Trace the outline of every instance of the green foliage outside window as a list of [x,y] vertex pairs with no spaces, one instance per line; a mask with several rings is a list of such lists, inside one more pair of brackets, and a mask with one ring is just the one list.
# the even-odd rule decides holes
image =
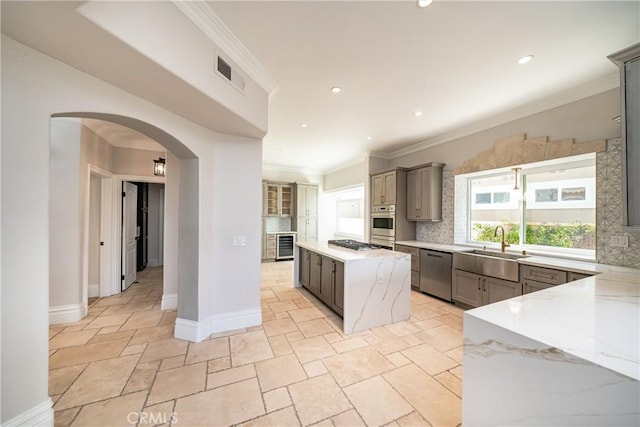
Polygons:
[[[527,224],[526,229],[526,244],[534,245],[595,250],[595,225],[575,223],[573,224]],[[501,233],[494,237],[495,225],[478,223],[472,224],[472,240],[483,242],[501,242]],[[505,223],[501,225],[505,228],[505,241],[511,244],[519,244],[519,239],[520,229],[519,224],[513,223]]]

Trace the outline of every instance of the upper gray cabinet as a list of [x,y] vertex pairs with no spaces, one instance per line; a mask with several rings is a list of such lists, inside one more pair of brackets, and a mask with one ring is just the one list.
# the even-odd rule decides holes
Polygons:
[[623,150],[622,164],[623,168],[624,224],[629,227],[640,228],[640,185],[640,134],[640,43],[608,56],[610,59],[620,67],[621,107]]
[[411,221],[442,221],[442,175],[444,164],[438,163],[429,163],[407,172],[407,219]]
[[395,170],[371,176],[371,187],[372,199],[371,204],[372,206],[383,205],[392,205],[396,204],[396,185],[397,175]]

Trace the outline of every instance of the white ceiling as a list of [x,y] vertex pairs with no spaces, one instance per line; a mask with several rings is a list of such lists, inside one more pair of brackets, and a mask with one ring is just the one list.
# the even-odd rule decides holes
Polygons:
[[[543,2],[504,1],[491,2],[477,1],[465,2],[436,0],[429,8],[419,9],[413,1],[283,1],[213,1],[208,4],[277,81],[279,88],[271,97],[268,135],[264,138],[263,160],[265,164],[283,168],[303,168],[326,171],[362,157],[367,151],[389,157],[399,150],[417,143],[444,140],[447,134],[462,127],[478,130],[496,125],[496,116],[513,119],[512,111],[538,111],[607,90],[617,85],[616,68],[606,56],[640,40],[640,2],[547,1]],[[517,59],[528,54],[535,55],[534,61],[518,66]],[[336,95],[329,90],[336,84],[344,90]],[[415,117],[414,111],[421,111],[423,116]]]
[[141,150],[161,152],[165,152],[166,148],[143,134],[128,127],[119,125],[115,123],[101,120],[83,118],[82,123],[94,133],[103,139],[112,146],[117,147]]
[[[640,41],[640,2],[512,1],[469,1],[436,0],[428,9],[417,8],[413,0],[373,1],[262,1],[206,2],[274,78],[280,88],[270,98],[269,131],[264,140],[263,157],[265,167],[325,172],[373,153],[383,157],[391,157],[414,147],[438,143],[610,89],[617,85],[617,69],[605,56]],[[229,134],[242,130],[249,136],[258,136],[259,131],[242,129],[237,117],[230,117],[215,103],[88,22],[74,11],[81,2],[2,2],[2,33],[204,126]],[[129,139],[144,145],[140,135],[126,133],[118,127],[93,122],[92,127],[116,145],[131,146]],[[519,66],[516,59],[530,53],[536,58],[527,65]],[[336,84],[344,89],[337,95],[329,90]],[[113,66],[114,56],[128,67]],[[415,118],[414,111],[422,111],[422,116]]]

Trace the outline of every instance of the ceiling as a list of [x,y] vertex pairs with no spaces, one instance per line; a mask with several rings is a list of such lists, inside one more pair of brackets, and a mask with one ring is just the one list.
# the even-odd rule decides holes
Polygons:
[[111,145],[116,147],[159,152],[165,152],[166,148],[143,134],[128,127],[119,125],[115,123],[101,120],[84,118],[81,123],[88,128],[94,133]]
[[[605,56],[640,41],[640,2],[548,1],[474,1],[436,0],[429,8],[419,9],[413,0],[371,1],[261,1],[214,1],[206,3],[269,72],[279,87],[270,97],[268,133],[264,139],[263,160],[265,168],[325,173],[358,160],[369,154],[391,158],[412,149],[446,141],[610,89],[617,85],[617,69]],[[241,126],[238,117],[226,115],[215,103],[87,21],[74,11],[81,2],[2,2],[2,33],[204,126],[226,133],[235,133]],[[89,121],[93,130],[117,146],[151,147],[142,135],[114,125]],[[531,53],[535,58],[526,65],[517,65],[517,59]],[[341,86],[341,93],[331,93],[332,86]],[[127,67],[113,66],[125,62]]]
[[[521,109],[529,114],[604,91],[617,86],[617,69],[606,56],[640,41],[640,2],[510,1],[456,1],[436,0],[429,8],[420,9],[414,1],[253,1],[215,1],[207,3],[276,80],[280,88],[271,96],[268,133],[264,140],[263,159],[265,165],[286,168],[305,168],[326,172],[370,153],[392,158],[398,151],[417,143],[442,142],[448,133],[465,126],[478,131],[496,125],[496,116],[515,118],[504,113]],[[535,55],[531,62],[521,66],[517,62],[523,55]],[[332,86],[341,86],[341,93],[331,93]]]

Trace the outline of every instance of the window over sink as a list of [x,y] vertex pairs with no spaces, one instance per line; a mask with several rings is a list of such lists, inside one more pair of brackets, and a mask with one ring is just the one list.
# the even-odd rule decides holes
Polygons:
[[504,227],[506,240],[515,247],[532,251],[556,252],[588,258],[595,258],[596,228],[596,180],[595,153],[524,165],[517,171],[508,168],[461,175],[456,176],[456,187],[466,191],[456,190],[456,210],[463,209],[464,215],[456,215],[458,223],[464,219],[464,224],[456,225],[456,242],[481,244],[499,242],[502,236],[493,237],[495,228],[500,225]]

